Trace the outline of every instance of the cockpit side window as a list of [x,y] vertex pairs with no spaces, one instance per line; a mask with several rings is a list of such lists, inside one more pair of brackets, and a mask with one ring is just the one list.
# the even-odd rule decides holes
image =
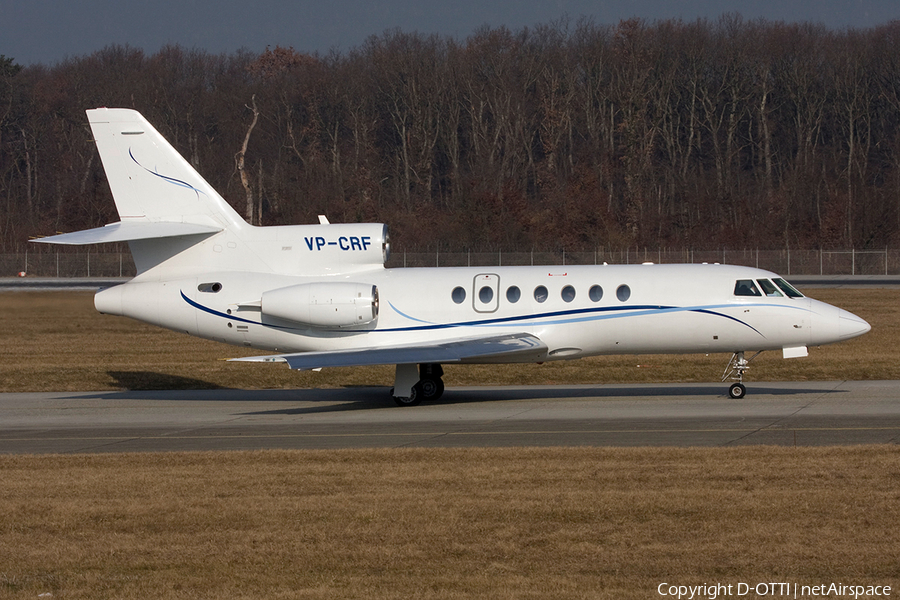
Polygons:
[[758,279],[757,281],[762,289],[764,294],[769,297],[782,297],[782,293],[778,289],[772,282],[767,279]]
[[788,297],[793,298],[801,298],[805,296],[801,293],[788,282],[781,278],[774,278],[773,281]]
[[737,296],[750,296],[759,297],[761,294],[753,281],[748,279],[749,280],[738,280],[736,283],[734,293]]

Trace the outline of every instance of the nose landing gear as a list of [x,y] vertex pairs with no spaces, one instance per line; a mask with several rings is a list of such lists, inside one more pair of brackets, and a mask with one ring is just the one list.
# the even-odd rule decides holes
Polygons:
[[740,399],[744,397],[746,393],[746,388],[743,383],[743,377],[744,373],[748,368],[749,363],[759,355],[761,351],[756,352],[750,359],[746,359],[743,351],[739,351],[734,353],[724,372],[722,379],[724,381],[730,378],[735,381],[730,386],[728,390],[729,397],[733,399]]

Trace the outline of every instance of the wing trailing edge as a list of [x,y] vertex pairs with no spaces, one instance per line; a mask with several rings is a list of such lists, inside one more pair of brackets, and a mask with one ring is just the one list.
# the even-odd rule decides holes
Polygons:
[[464,338],[431,344],[402,345],[398,346],[315,352],[236,358],[229,360],[240,362],[286,362],[291,369],[308,370],[328,367],[365,366],[396,364],[480,362],[508,361],[514,359],[521,362],[540,361],[546,359],[548,348],[537,336],[526,333]]

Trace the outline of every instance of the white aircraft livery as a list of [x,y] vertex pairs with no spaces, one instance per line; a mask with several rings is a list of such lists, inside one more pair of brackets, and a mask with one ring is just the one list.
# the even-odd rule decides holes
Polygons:
[[399,405],[414,405],[443,394],[442,363],[534,363],[609,354],[686,353],[732,353],[723,381],[731,378],[730,397],[744,397],[745,352],[781,351],[786,358],[806,356],[808,346],[834,343],[864,334],[871,328],[866,321],[842,309],[805,297],[777,274],[753,268],[715,264],[419,268],[385,268],[390,249],[387,228],[381,224],[330,224],[324,216],[314,225],[256,227],[248,224],[137,111],[101,108],[86,111],[121,221],[103,227],[35,240],[59,244],[129,243],[138,274],[126,283],[98,291],[94,307],[103,314],[121,315],[211,340],[263,349],[271,354],[232,360],[286,363],[291,369],[316,369],[336,366],[397,365],[392,396]]

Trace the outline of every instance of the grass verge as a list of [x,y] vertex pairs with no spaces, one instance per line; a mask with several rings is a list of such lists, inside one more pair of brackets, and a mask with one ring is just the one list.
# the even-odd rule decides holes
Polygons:
[[52,457],[0,457],[4,488],[0,498],[0,598],[34,598],[50,592],[54,598],[652,598],[658,585],[786,581],[812,585],[835,582],[900,586],[900,491],[900,456],[892,446],[841,448],[623,449],[413,449]]

